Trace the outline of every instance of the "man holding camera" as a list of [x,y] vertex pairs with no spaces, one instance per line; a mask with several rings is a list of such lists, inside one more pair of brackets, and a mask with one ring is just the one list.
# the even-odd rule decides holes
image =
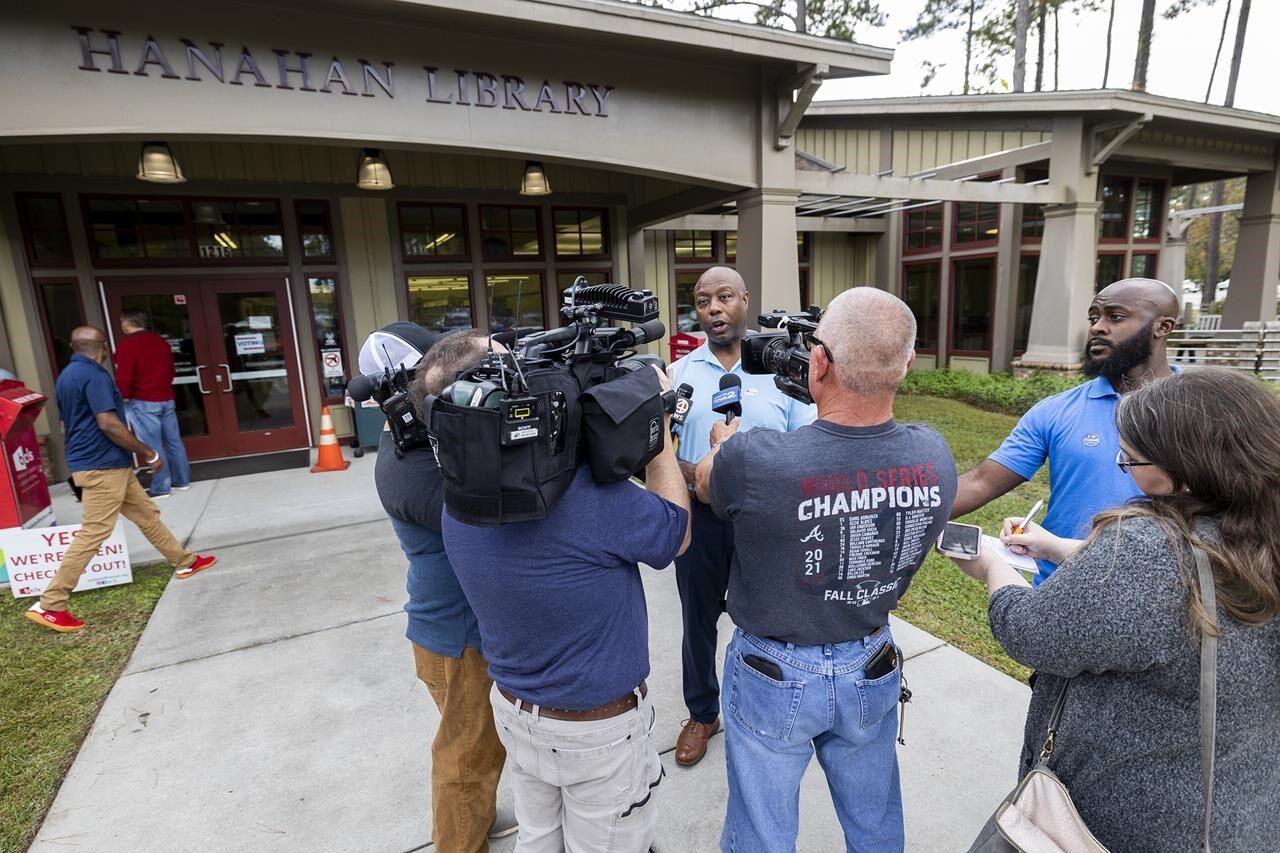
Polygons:
[[[673,385],[688,384],[694,389],[688,415],[679,432],[678,456],[683,477],[692,490],[696,463],[709,450],[708,437],[712,424],[727,417],[712,409],[712,397],[723,377],[733,373],[741,383],[741,417],[737,423],[743,431],[758,427],[787,432],[814,421],[814,408],[781,394],[770,375],[753,375],[742,371],[740,353],[750,314],[749,294],[739,273],[726,267],[713,267],[701,275],[694,289],[694,304],[700,326],[707,336],[706,343],[670,366]],[[716,667],[717,624],[723,610],[734,547],[732,524],[715,516],[706,504],[695,499],[691,507],[692,540],[688,551],[676,560],[676,576],[684,627],[682,657],[683,694],[689,715],[676,742],[676,762],[684,766],[696,765],[704,756],[709,738],[719,730],[720,693]]]
[[[497,735],[487,699],[491,686],[476,620],[445,553],[441,530],[444,482],[431,447],[414,447],[397,456],[391,430],[383,429],[374,473],[377,492],[408,562],[407,637],[411,642],[416,674],[428,690],[441,716],[431,749],[432,839],[436,849],[469,853],[487,853],[491,829],[496,827],[497,790],[506,753]],[[371,335],[361,352],[361,372],[375,376],[383,367],[414,366],[437,345],[437,335],[411,322],[397,322]],[[470,353],[485,344],[484,334],[471,330],[442,338],[438,346]],[[421,370],[409,387],[409,397],[420,400],[428,393],[437,393],[452,376],[429,378]]]
[[[544,519],[483,527],[457,521],[447,510],[442,521],[446,549],[467,598],[475,610],[494,686],[490,697],[515,790],[519,853],[610,850],[628,853],[647,852],[657,830],[655,797],[663,772],[654,740],[654,714],[645,680],[649,672],[647,611],[638,563],[663,568],[688,545],[688,494],[673,452],[668,445],[646,466],[647,491],[629,481],[597,484],[585,463]],[[453,377],[480,364],[486,350],[480,344],[464,357],[445,352],[442,341],[424,361],[428,387],[442,387],[436,377]]]
[[776,850],[795,848],[800,780],[815,750],[824,769],[849,850],[903,850],[904,838],[895,737],[901,666],[887,619],[944,526],[956,491],[955,463],[945,440],[929,426],[896,423],[892,415],[896,391],[914,359],[915,318],[901,299],[871,287],[857,287],[834,298],[815,333],[804,337],[810,354],[808,386],[818,410],[818,421],[789,434],[761,429],[736,435],[737,425],[718,423],[712,428],[710,452],[696,465],[697,492],[718,516],[733,522],[735,550],[728,597],[729,613],[738,628],[727,652],[724,677],[729,796],[721,850]]

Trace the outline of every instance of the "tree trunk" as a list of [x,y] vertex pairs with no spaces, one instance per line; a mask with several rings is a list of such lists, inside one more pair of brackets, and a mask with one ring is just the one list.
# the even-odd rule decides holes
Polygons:
[[1053,83],[1053,88],[1055,92],[1059,89],[1059,37],[1060,33],[1059,20],[1060,7],[1056,6],[1053,12],[1053,70],[1054,74]]
[[1035,91],[1039,92],[1043,90],[1046,25],[1046,10],[1047,0],[1038,0],[1038,36],[1037,59],[1035,82]]
[[1240,69],[1242,54],[1244,47],[1251,4],[1251,0],[1242,0],[1240,8],[1233,52],[1229,73],[1226,96],[1223,104],[1228,107],[1233,106]]
[[1014,49],[1013,84],[1012,88],[1014,92],[1021,92],[1025,91],[1026,51],[1027,33],[1029,22],[1029,0],[1017,0]]
[[974,33],[973,29],[976,0],[969,0],[968,11],[968,23],[965,40],[965,63],[964,70],[963,87],[962,92],[966,95],[970,93],[970,76],[972,52],[972,48]]
[[1112,50],[1112,36],[1116,4],[1116,0],[1111,0],[1110,11],[1107,30],[1106,43],[1106,51],[1104,63],[1104,75],[1102,85],[1104,89],[1108,87],[1109,79],[1109,72]]
[[797,33],[807,33],[807,0],[796,0],[796,8],[795,21]]
[[1219,41],[1215,52],[1214,59],[1204,101],[1206,104],[1210,102],[1212,89],[1216,76],[1216,72],[1219,65],[1222,48],[1225,41],[1225,36],[1232,7],[1232,0],[1227,0],[1226,8],[1224,14]]
[[[1220,238],[1223,216],[1221,212],[1210,214],[1209,229],[1206,252],[1205,282],[1202,291],[1201,304],[1202,310],[1216,300],[1220,246]],[[1242,0],[1239,15],[1224,105],[1228,107],[1233,107],[1250,10],[1251,0]],[[1220,180],[1214,183],[1210,204],[1215,207],[1223,204],[1224,192],[1224,182]],[[1226,22],[1224,17],[1223,30],[1225,34]]]
[[1147,74],[1153,35],[1155,4],[1155,0],[1143,0],[1137,44],[1133,80],[1131,86],[1132,90],[1145,92],[1147,87]]

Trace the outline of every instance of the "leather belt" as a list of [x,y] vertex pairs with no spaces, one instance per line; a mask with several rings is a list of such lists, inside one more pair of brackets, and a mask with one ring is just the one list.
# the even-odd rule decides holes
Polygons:
[[[637,707],[638,701],[635,692],[631,692],[618,699],[595,708],[584,710],[572,710],[538,706],[533,703],[520,699],[501,686],[497,685],[499,694],[514,706],[517,711],[531,711],[537,706],[540,715],[552,719],[571,721],[593,721],[611,718]],[[638,687],[641,696],[647,696],[647,683],[643,680]]]

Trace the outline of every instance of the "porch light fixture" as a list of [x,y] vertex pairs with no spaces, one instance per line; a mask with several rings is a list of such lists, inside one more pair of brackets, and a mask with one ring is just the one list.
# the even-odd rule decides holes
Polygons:
[[541,162],[537,161],[526,161],[525,169],[521,184],[520,194],[527,196],[538,196],[549,195],[552,191]]
[[362,149],[358,165],[357,180],[356,186],[361,189],[372,190],[388,190],[394,187],[389,169],[382,156],[381,150],[374,148]]
[[175,184],[187,181],[168,145],[163,142],[144,142],[140,152],[137,178],[144,181],[165,184]]

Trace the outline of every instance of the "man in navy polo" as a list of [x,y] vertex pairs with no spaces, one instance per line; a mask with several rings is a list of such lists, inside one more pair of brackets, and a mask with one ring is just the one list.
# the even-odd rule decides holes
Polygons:
[[[1033,477],[1047,458],[1050,468],[1050,501],[1042,527],[1063,538],[1086,538],[1094,515],[1140,494],[1132,479],[1114,464],[1120,443],[1114,415],[1121,394],[1173,372],[1167,358],[1167,340],[1178,320],[1181,303],[1171,287],[1157,279],[1133,278],[1117,282],[1101,290],[1089,307],[1089,335],[1084,355],[1083,372],[1094,380],[1045,399],[1029,409],[995,453],[961,478],[951,518],[968,514]],[[1053,564],[1039,560],[1040,573],[1032,580],[1037,586],[1056,568]]]
[[121,513],[136,524],[147,539],[177,571],[176,578],[185,579],[217,562],[215,556],[197,556],[182,546],[161,521],[158,508],[139,483],[133,469],[133,454],[137,454],[153,474],[164,466],[160,453],[138,440],[125,424],[125,407],[119,390],[105,366],[108,342],[104,331],[84,325],[73,330],[70,341],[73,357],[57,379],[55,392],[64,433],[66,458],[75,486],[82,491],[83,519],[79,531],[64,554],[60,566],[37,603],[25,613],[34,623],[61,633],[78,632],[85,624],[68,611],[69,596],[100,546],[110,536]]
[[[695,465],[710,449],[710,425],[724,416],[711,411],[711,399],[724,375],[731,373],[740,377],[742,388],[740,432],[760,427],[787,432],[814,421],[816,409],[784,395],[776,388],[772,376],[743,373],[740,354],[750,315],[749,294],[739,273],[726,267],[713,267],[700,276],[693,294],[700,329],[707,334],[707,342],[670,366],[672,385],[687,383],[694,389],[689,414],[679,433],[677,460],[690,489],[695,485]],[[706,504],[691,495],[692,538],[688,550],[674,561],[684,625],[682,667],[684,696],[689,715],[677,740],[676,761],[690,767],[704,758],[708,739],[719,730],[720,691],[715,662],[718,620],[724,608],[734,550],[732,523],[717,517]]]

